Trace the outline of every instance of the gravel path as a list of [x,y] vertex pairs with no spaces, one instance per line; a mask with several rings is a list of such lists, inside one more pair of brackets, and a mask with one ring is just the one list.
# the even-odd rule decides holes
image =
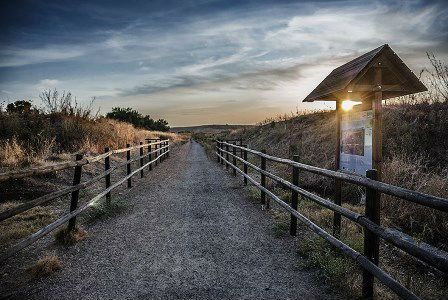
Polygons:
[[131,203],[131,208],[123,214],[97,223],[88,229],[90,235],[88,239],[63,251],[62,257],[64,269],[47,278],[33,282],[14,294],[13,299],[236,299],[330,299],[336,297],[326,293],[324,284],[317,280],[314,274],[300,269],[293,240],[289,238],[276,238],[273,233],[273,219],[252,202],[247,200],[247,192],[242,187],[241,180],[236,180],[208,158],[200,145],[193,142],[179,147],[172,153],[170,158],[161,164],[144,179],[138,179],[126,197]]

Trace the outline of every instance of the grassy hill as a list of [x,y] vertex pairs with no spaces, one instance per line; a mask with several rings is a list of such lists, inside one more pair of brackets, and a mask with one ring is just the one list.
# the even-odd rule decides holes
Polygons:
[[248,128],[253,126],[251,125],[227,125],[229,124],[223,125],[214,124],[210,125],[200,125],[196,126],[178,127],[174,127],[170,129],[171,132],[180,133],[180,132],[199,133],[219,133],[225,131],[229,131],[244,128]]
[[[384,155],[383,178],[385,182],[442,197],[448,198],[448,102],[425,103],[390,105],[384,107],[383,146]],[[289,158],[298,154],[301,162],[311,165],[330,169],[334,168],[335,147],[336,141],[334,110],[297,116],[286,120],[272,119],[257,126],[237,129],[225,134],[195,134],[194,137],[205,144],[211,153],[214,138],[233,139],[243,139],[250,148],[259,150],[266,149],[268,154]],[[391,197],[382,195],[382,224],[387,227],[400,230],[416,239],[448,251],[448,221],[445,214],[437,211]],[[321,269],[324,277],[346,289],[349,281],[349,293],[356,296],[359,291],[359,269],[318,238],[313,237],[305,230],[298,250],[300,254],[307,258],[307,264]],[[433,275],[438,273],[401,252],[382,244],[381,249],[381,260],[384,268],[420,295],[426,297],[438,297],[448,290],[448,279],[437,281]],[[325,177],[300,172],[300,185],[324,197],[331,198],[333,190],[333,181]],[[331,232],[332,220],[332,212],[302,199],[299,210],[316,223]],[[363,214],[364,208],[365,190],[346,183],[343,188],[343,206]],[[342,240],[357,250],[362,252],[362,230],[351,222],[343,220]],[[291,169],[282,165],[268,162],[268,169],[286,179],[290,179]],[[268,180],[271,190],[289,202],[290,193]],[[276,226],[280,228],[288,228],[289,215],[276,212],[279,222]],[[389,298],[390,295],[386,289],[380,289],[381,298]],[[402,274],[414,274],[406,277]],[[259,164],[259,158],[254,163]]]

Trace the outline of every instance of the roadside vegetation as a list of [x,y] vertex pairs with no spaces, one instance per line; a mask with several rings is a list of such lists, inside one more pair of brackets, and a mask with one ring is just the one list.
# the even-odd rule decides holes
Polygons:
[[[74,153],[82,153],[86,157],[103,153],[105,147],[116,149],[125,147],[127,143],[136,144],[148,138],[169,138],[173,144],[186,140],[185,136],[168,132],[168,123],[164,120],[153,121],[149,116],[141,116],[136,110],[115,108],[105,118],[92,110],[94,98],[88,105],[81,105],[71,93],[48,90],[40,94],[40,105],[35,105],[31,101],[19,100],[0,106],[0,172],[17,169],[51,164],[74,159]],[[21,239],[30,235],[53,221],[59,216],[67,212],[70,204],[70,195],[66,195],[44,205],[35,207],[0,223],[0,250],[4,250]],[[30,200],[72,184],[73,176],[73,168],[49,174],[2,182],[0,186],[0,211],[5,211]],[[82,223],[89,223],[100,218],[111,217],[126,210],[126,202],[112,192],[113,196],[109,206],[101,202],[91,207],[81,218]],[[65,225],[55,235],[55,243],[65,245],[70,245],[83,240],[89,235],[80,227],[70,233],[66,232]],[[82,181],[87,180],[104,171],[104,165],[100,162],[83,167]],[[44,273],[56,266],[54,256],[50,255],[32,269],[30,273],[37,274]],[[104,183],[101,181],[80,192],[80,203],[91,198],[104,188]],[[140,117],[143,121],[137,125],[129,122],[129,115]],[[126,157],[118,155],[111,157],[111,165],[121,162]],[[125,174],[125,169],[114,172],[111,176],[112,181]]]
[[[420,76],[430,91],[423,93],[385,102],[383,120],[383,181],[399,186],[446,198],[448,198],[448,66],[429,53],[428,57],[433,67],[431,70],[423,70]],[[204,144],[210,154],[215,151],[213,142],[216,138],[229,139],[241,139],[253,149],[266,149],[268,154],[288,158],[298,154],[302,163],[334,170],[334,151],[336,143],[334,111],[306,111],[269,118],[255,126],[226,131],[219,134],[207,133],[197,133],[192,136]],[[415,239],[448,252],[448,221],[446,214],[383,194],[381,210],[383,226],[401,231]],[[324,278],[346,292],[351,297],[360,297],[361,272],[358,267],[350,260],[302,226],[298,254],[304,258],[304,267],[318,268]],[[391,246],[381,243],[380,265],[402,283],[422,297],[440,299],[448,294],[448,279],[446,275],[431,268]],[[329,232],[332,231],[332,212],[302,198],[298,209],[306,216]],[[303,187],[324,197],[331,199],[333,192],[333,181],[325,177],[301,172],[299,184]],[[343,205],[353,211],[364,213],[365,193],[364,189],[348,184],[343,184]],[[363,252],[363,236],[361,227],[343,218],[342,229],[342,240],[357,251]],[[285,166],[268,162],[267,169],[289,181],[291,177],[291,169]],[[275,235],[279,237],[285,229],[284,223],[289,220],[289,215],[285,214],[281,217],[273,211],[277,223],[273,228]],[[290,201],[290,193],[267,179],[270,189],[286,201]],[[395,298],[388,289],[381,286],[377,290],[377,298]],[[260,160],[252,160],[258,165]]]
[[[47,90],[40,95],[42,107],[35,106],[29,101],[21,100],[10,103],[4,107],[0,107],[0,163],[0,167],[9,167],[24,166],[34,164],[41,164],[49,161],[69,159],[68,154],[80,152],[87,153],[101,153],[105,147],[116,148],[123,147],[128,143],[134,144],[147,138],[163,137],[176,141],[180,140],[179,135],[167,132],[169,128],[165,120],[154,121],[149,116],[141,117],[144,121],[136,127],[131,123],[136,121],[135,117],[142,116],[134,110],[116,108],[105,117],[93,112],[92,107],[93,102],[84,106],[79,104],[76,99],[70,93]],[[152,130],[156,128],[163,131]]]

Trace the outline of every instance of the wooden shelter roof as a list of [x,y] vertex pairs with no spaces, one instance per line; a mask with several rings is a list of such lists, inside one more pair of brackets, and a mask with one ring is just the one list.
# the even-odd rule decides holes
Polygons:
[[[383,99],[391,98],[419,92],[426,91],[426,88],[417,77],[404,63],[387,44],[385,44],[369,52],[364,54],[341,66],[333,70],[302,102],[325,101],[341,101],[347,99],[350,93],[358,99],[365,99],[371,97],[375,91],[381,90],[383,93]],[[374,72],[373,67],[377,66],[381,62],[382,72],[382,86],[373,85],[374,79]]]

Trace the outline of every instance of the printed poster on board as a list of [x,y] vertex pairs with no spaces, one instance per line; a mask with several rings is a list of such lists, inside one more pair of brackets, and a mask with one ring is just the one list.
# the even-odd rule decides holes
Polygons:
[[373,113],[372,109],[367,111],[353,112],[344,113],[341,118],[340,155],[340,170],[344,170],[365,176],[367,170],[372,169],[372,135]]

